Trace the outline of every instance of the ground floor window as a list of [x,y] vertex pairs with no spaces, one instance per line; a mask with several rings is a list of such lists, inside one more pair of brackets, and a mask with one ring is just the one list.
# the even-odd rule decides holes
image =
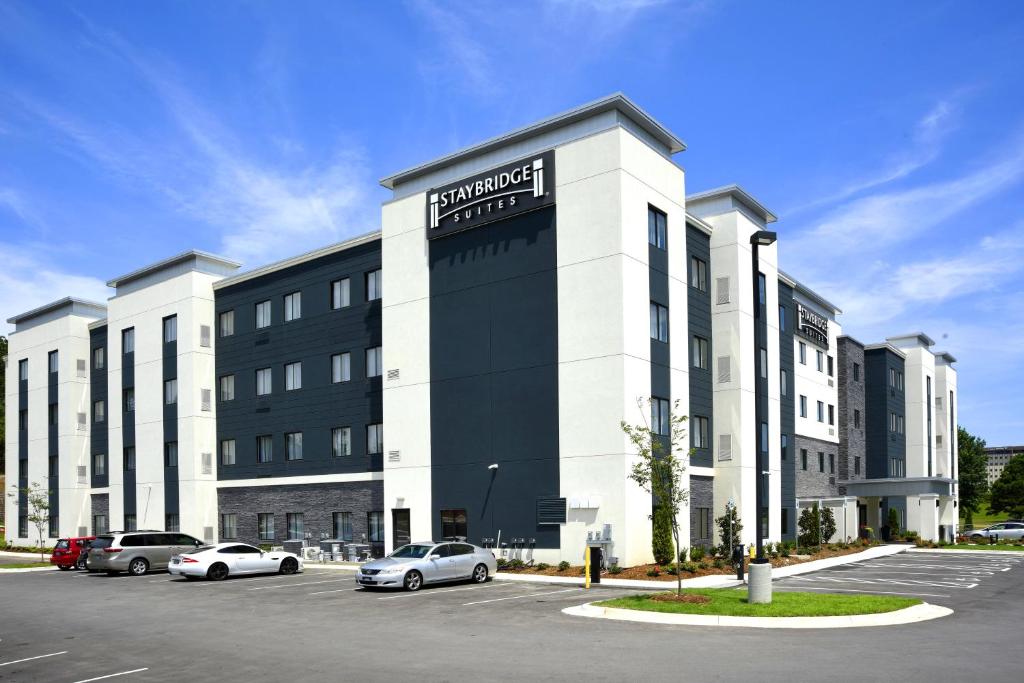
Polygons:
[[125,531],[137,531],[136,514],[126,514],[124,517],[124,521]]
[[19,532],[19,537],[26,538],[28,535],[28,520],[26,516],[19,516],[18,524]]
[[701,507],[697,509],[698,522],[697,529],[697,535],[699,539],[711,539],[711,508]]
[[353,537],[352,516],[350,512],[335,512],[333,515],[333,538],[348,541],[352,541]]
[[368,512],[368,529],[369,541],[372,543],[384,543],[384,513],[380,511]]
[[165,516],[165,530],[169,532],[179,532],[180,528],[179,515],[176,513],[167,513]]
[[468,538],[467,521],[466,509],[448,509],[441,511],[442,539],[450,539],[455,537]]
[[274,540],[274,515],[270,513],[260,513],[257,515],[258,519],[258,532],[260,540]]
[[49,537],[54,538],[59,536],[59,520],[58,516],[54,515],[49,517]]
[[108,523],[106,515],[93,515],[93,535],[103,534],[108,532]]
[[788,508],[781,508],[781,534],[789,534],[788,515]]
[[287,513],[286,518],[288,529],[288,540],[300,540],[304,538],[304,517],[303,513]]
[[237,513],[226,513],[221,515],[221,539],[232,539],[237,538]]

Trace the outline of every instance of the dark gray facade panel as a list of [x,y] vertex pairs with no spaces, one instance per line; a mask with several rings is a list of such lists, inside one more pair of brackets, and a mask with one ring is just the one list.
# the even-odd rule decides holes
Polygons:
[[[123,515],[136,515],[136,470],[124,470],[124,453],[126,449],[135,447],[135,411],[125,411],[125,406],[122,399],[122,450],[119,458],[108,458],[108,465],[119,466],[123,471]],[[134,369],[135,359],[134,352],[124,354],[122,345],[122,392],[127,388],[135,389],[135,380]],[[122,335],[123,341],[123,330],[116,332]],[[135,454],[137,459],[139,454]]]
[[[379,240],[312,260],[215,291],[217,315],[234,310],[234,335],[216,339],[216,375],[213,398],[217,401],[218,444],[225,439],[235,439],[236,465],[221,466],[219,453],[215,454],[218,480],[362,472],[382,469],[382,454],[367,454],[366,426],[383,422],[381,377],[366,378],[366,349],[381,345],[381,300],[366,301],[366,274],[382,268]],[[331,429],[349,426],[352,437],[351,456],[333,457]],[[332,383],[331,356],[347,352],[351,357],[351,381]],[[350,306],[331,309],[331,282],[349,278]],[[303,459],[286,461],[284,433],[302,432]],[[301,318],[284,323],[284,296],[301,291]],[[285,363],[302,363],[302,389],[285,391]],[[273,436],[273,461],[257,464],[256,439],[260,434]],[[256,396],[256,369],[271,368],[273,392],[267,396]],[[255,330],[255,305],[267,300],[271,301],[271,326]],[[224,375],[234,375],[234,400],[220,401],[219,382]],[[218,321],[213,333],[220,335]]]
[[[689,351],[687,361],[689,368],[689,404],[691,417],[699,416],[708,417],[709,442],[714,440],[713,387],[711,371],[714,361],[712,357],[711,287],[710,278],[710,237],[701,230],[687,226],[686,237],[687,245],[686,262],[687,266],[688,314],[687,347]],[[691,271],[693,256],[707,264],[708,280],[705,292],[691,285],[693,275]],[[708,340],[707,369],[701,369],[693,365],[695,335]],[[693,466],[710,467],[714,465],[712,448],[695,449],[690,461]]]
[[[168,404],[162,390],[161,392],[163,403],[163,423],[164,461],[163,465],[164,481],[164,506],[165,514],[179,514],[179,469],[177,464],[169,467],[166,456],[167,444],[172,442],[176,444],[178,440],[178,403]],[[162,376],[165,381],[178,378],[177,363],[178,359],[177,348],[177,340],[169,342],[165,341],[162,345]],[[177,455],[179,459],[184,455],[179,449]]]
[[[713,478],[709,477],[691,475],[690,480],[689,498],[690,514],[690,547],[702,546],[707,548],[713,544],[716,531],[714,524]],[[710,535],[702,535],[699,526],[699,508],[705,508],[709,510],[710,526]]]
[[[837,359],[839,390],[839,420],[838,425],[840,440],[839,452],[838,475],[841,482],[858,480],[867,477],[866,443],[865,386],[865,370],[864,347],[847,337],[841,337],[838,341]],[[855,424],[855,410],[859,416],[859,428]],[[856,472],[855,462],[859,457],[860,471]],[[854,365],[859,368],[856,380],[854,376]]]
[[560,526],[537,524],[537,498],[559,496],[559,471],[556,238],[555,208],[546,208],[432,241],[429,245],[430,281],[431,450],[432,526],[434,537],[441,537],[440,510],[466,509],[468,538],[474,543],[486,538],[536,538],[538,548],[558,548]]
[[[839,495],[838,480],[838,460],[835,473],[829,472],[829,454],[837,460],[838,444],[800,435],[796,435],[793,440],[795,447],[796,474],[795,479],[796,497],[800,499],[834,497]],[[807,450],[808,470],[803,470],[801,450]],[[824,453],[824,473],[819,467],[819,453]]]
[[[48,477],[48,502],[49,506],[48,515],[51,519],[55,518],[59,519],[59,494],[60,488],[59,473],[60,469],[59,464],[60,457],[59,448],[59,421],[50,421],[48,415],[48,438],[47,451],[49,458],[57,458],[56,474]],[[59,406],[59,372],[50,372],[47,366],[48,388],[48,400],[49,406]],[[54,467],[47,462],[47,474],[54,472]],[[61,411],[56,410],[58,417]]]
[[778,298],[780,309],[779,368],[781,377],[784,372],[787,380],[786,395],[780,397],[780,434],[787,438],[787,448],[780,462],[781,468],[781,497],[780,508],[788,510],[785,527],[782,531],[783,538],[789,540],[796,539],[796,473],[798,452],[795,446],[795,371],[794,332],[797,322],[792,286],[780,281],[778,285]]
[[[218,514],[237,514],[237,540],[253,544],[268,543],[279,546],[288,538],[287,513],[303,513],[303,528],[313,541],[333,537],[333,512],[348,512],[352,514],[353,542],[368,543],[368,512],[384,512],[382,481],[218,488]],[[274,539],[259,539],[258,514],[274,514]]]
[[890,369],[905,373],[904,359],[884,347],[865,350],[865,390],[867,478],[884,478],[889,476],[889,461],[894,458],[905,462],[905,434],[894,433],[890,428],[890,413],[905,417],[905,391],[889,386]]
[[[18,450],[18,495],[17,499],[18,517],[18,530],[19,536],[27,524],[28,506],[27,488],[29,484],[28,477],[28,433],[27,426],[29,421],[28,410],[28,381],[19,378],[18,385],[18,411],[17,424],[19,429]],[[22,429],[21,418],[22,410],[26,416],[25,421],[25,429]],[[7,419],[5,424],[11,424],[15,420]],[[32,372],[31,365],[27,371]]]
[[[120,459],[109,452],[109,434],[108,427],[110,402],[108,397],[107,370],[109,359],[107,355],[107,327],[103,325],[90,330],[90,354],[87,362],[90,369],[90,391],[92,404],[88,408],[92,425],[90,436],[90,452],[91,456],[102,455],[106,456],[106,472],[102,475],[96,475],[94,465],[94,458],[90,458],[89,468],[92,488],[108,487],[110,467],[119,466]],[[93,408],[96,402],[103,400],[106,410],[105,422],[95,423]],[[102,368],[95,368],[95,349],[103,349],[104,361]]]

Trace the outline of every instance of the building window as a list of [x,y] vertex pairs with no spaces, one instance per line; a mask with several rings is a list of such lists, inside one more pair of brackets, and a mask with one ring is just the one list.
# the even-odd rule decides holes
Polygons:
[[823,423],[824,421],[824,403],[821,401],[817,401],[817,421]]
[[102,346],[97,348],[93,349],[93,366],[95,370],[102,370],[105,366],[105,350]]
[[823,373],[824,369],[824,353],[818,349],[816,352],[816,366],[818,371]]
[[382,299],[382,271],[379,269],[373,271],[367,272],[365,276],[366,284],[366,301],[372,301]]
[[897,432],[902,435],[904,432],[904,416],[900,415],[897,418]]
[[781,332],[786,332],[786,309],[784,305],[779,305],[779,328]]
[[648,206],[648,220],[649,242],[652,245],[660,249],[666,249],[667,245],[667,215],[653,207]]
[[781,533],[785,534],[789,533],[788,514],[788,508],[781,508]]
[[178,443],[174,441],[165,443],[165,467],[173,468],[178,466]]
[[296,320],[301,318],[301,292],[295,292],[284,296],[284,322]]
[[48,537],[55,538],[59,536],[59,519],[57,515],[51,515],[48,519]]
[[93,407],[93,418],[94,422],[99,423],[105,422],[105,400],[99,400],[94,402]]
[[163,319],[163,339],[164,343],[176,342],[177,338],[177,318],[176,315],[170,316]]
[[803,342],[798,342],[799,358],[800,364],[807,364],[806,354],[807,356],[807,345]]
[[59,415],[59,409],[57,403],[52,403],[48,405],[48,424],[52,426],[58,425]]
[[28,381],[28,359],[23,359],[19,361],[19,381]]
[[831,404],[828,407],[828,424],[833,427],[835,423],[835,406]]
[[711,539],[711,508],[701,507],[697,508],[698,518],[698,530],[697,537],[700,539]]
[[257,463],[267,463],[272,462],[273,456],[273,443],[271,435],[260,435],[256,437],[257,441]]
[[854,409],[854,428],[860,428],[860,413],[859,409]]
[[288,531],[288,540],[302,540],[304,537],[304,517],[303,513],[286,513],[286,519]]
[[455,537],[468,538],[467,514],[465,509],[445,509],[440,512],[441,516],[442,530],[442,540],[447,540],[457,538]]
[[767,379],[768,375],[768,356],[766,348],[760,348],[760,375],[762,379]]
[[339,427],[332,429],[332,457],[342,457],[351,455],[351,427]]
[[93,472],[94,476],[106,476],[106,454],[95,454],[93,457]]
[[769,427],[767,422],[762,422],[760,432],[760,448],[763,453],[769,453]]
[[853,377],[853,381],[860,381],[860,365],[857,363],[853,363],[853,367],[852,371]]
[[338,383],[350,381],[351,377],[351,365],[350,354],[346,352],[345,353],[335,354],[331,356],[332,378],[332,383]]
[[58,373],[59,369],[59,351],[52,351],[48,353],[48,364],[49,374]]
[[379,511],[373,512],[369,512],[367,517],[369,541],[372,543],[384,543],[384,513]]
[[707,263],[701,259],[696,257],[691,257],[691,266],[690,281],[691,287],[695,288],[702,292],[707,292],[707,286],[708,282],[707,275]]
[[274,540],[275,536],[274,529],[274,515],[271,513],[257,513],[258,532],[259,540]]
[[302,448],[302,432],[285,433],[286,455],[286,460],[291,461],[303,459]]
[[331,283],[331,307],[335,310],[350,306],[350,282],[349,278],[344,278]]
[[176,513],[165,513],[165,530],[169,532],[180,532],[180,526],[179,515]]
[[808,453],[806,449],[800,449],[801,463],[801,467],[803,471],[808,471]]
[[861,475],[861,456],[854,456],[854,475]]
[[301,362],[294,362],[285,365],[285,391],[302,389],[302,366]]
[[230,401],[235,399],[235,375],[226,375],[219,378],[219,395],[221,401]]
[[383,427],[381,423],[366,425],[367,454],[374,455],[379,454],[383,452]]
[[267,300],[255,304],[255,325],[256,329],[262,329],[270,326],[272,321],[271,306],[271,301]]
[[222,539],[233,539],[237,538],[237,513],[225,513],[221,515],[221,526],[220,535]]
[[827,356],[827,375],[830,377],[834,376],[834,358],[831,356]]
[[695,416],[693,419],[694,423],[693,428],[693,447],[698,448],[705,449],[710,447],[709,420],[706,416]]
[[123,330],[122,331],[122,350],[123,354],[134,353],[134,328],[128,328]]
[[782,433],[781,438],[781,460],[784,461],[788,459],[788,435]]
[[668,308],[654,302],[650,302],[650,336],[652,340],[668,343]]
[[366,377],[377,377],[382,375],[382,348],[379,346],[366,349]]
[[164,395],[165,405],[173,405],[177,403],[177,379],[171,379],[164,382]]
[[134,388],[125,388],[122,393],[123,397],[123,406],[124,412],[133,412],[135,409],[135,405]]
[[[759,302],[760,306],[766,306],[766,278],[764,274],[759,272],[758,275],[758,292]],[[760,317],[760,314],[757,315]]]
[[652,397],[651,402],[651,407],[652,415],[651,426],[653,433],[657,435],[668,436],[670,431],[670,418],[669,401],[666,399]]
[[220,464],[223,466],[228,466],[235,465],[236,461],[236,456],[235,439],[226,439],[220,441]]
[[125,531],[132,532],[137,531],[136,514],[124,514],[124,521]]
[[136,467],[136,463],[135,446],[128,446],[123,449],[123,469],[126,471],[134,471]]
[[829,474],[835,474],[835,453],[828,453]]
[[59,456],[55,455],[49,456],[48,471],[48,476],[54,478],[59,476]]
[[108,528],[107,515],[93,515],[93,535],[106,534],[109,530]]
[[272,391],[272,372],[271,368],[262,368],[256,370],[256,396],[269,395]]
[[818,452],[818,465],[820,473],[824,473],[825,469],[824,460],[824,452]]
[[799,411],[800,417],[804,418],[808,418],[808,403],[806,395],[799,395]]
[[226,311],[219,314],[219,335],[222,337],[234,336],[234,310]]
[[783,397],[788,396],[788,372],[783,368],[780,372],[780,392]]
[[694,336],[692,348],[693,350],[693,367],[704,370],[709,369],[709,344],[708,340],[698,336]]
[[20,409],[19,412],[19,429],[23,431],[27,429],[27,409]]
[[353,541],[352,516],[350,512],[333,512],[333,538],[345,541]]

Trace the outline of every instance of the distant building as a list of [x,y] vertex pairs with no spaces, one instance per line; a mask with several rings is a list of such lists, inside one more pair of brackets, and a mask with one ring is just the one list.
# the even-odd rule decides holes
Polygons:
[[991,447],[984,449],[987,459],[987,476],[988,484],[991,485],[1000,477],[1004,468],[1013,456],[1019,454],[1024,454],[1024,445],[1014,446]]

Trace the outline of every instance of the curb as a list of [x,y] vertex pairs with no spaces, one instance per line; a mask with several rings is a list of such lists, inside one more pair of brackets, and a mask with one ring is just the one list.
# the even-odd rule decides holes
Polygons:
[[563,614],[574,616],[667,625],[713,626],[775,629],[824,629],[898,625],[926,621],[954,614],[952,609],[926,603],[886,613],[841,616],[803,617],[745,617],[691,614],[677,614],[602,607],[587,603],[583,605],[562,609]]
[[975,550],[971,549],[937,548],[932,549],[928,548],[912,548],[907,552],[918,553],[964,554],[976,555],[981,554],[992,556],[1007,556],[1012,557],[1016,555],[1024,556],[1024,550],[1019,551],[1009,550],[985,550],[981,549]]
[[[0,550],[0,556],[4,557],[19,558],[26,558],[28,559],[41,557],[39,552],[31,553],[15,552]],[[46,561],[50,559],[50,554],[46,553],[44,556]]]
[[32,568],[12,568],[6,569],[0,564],[0,574],[7,573],[20,573],[29,572],[52,571],[59,569],[55,566]]

